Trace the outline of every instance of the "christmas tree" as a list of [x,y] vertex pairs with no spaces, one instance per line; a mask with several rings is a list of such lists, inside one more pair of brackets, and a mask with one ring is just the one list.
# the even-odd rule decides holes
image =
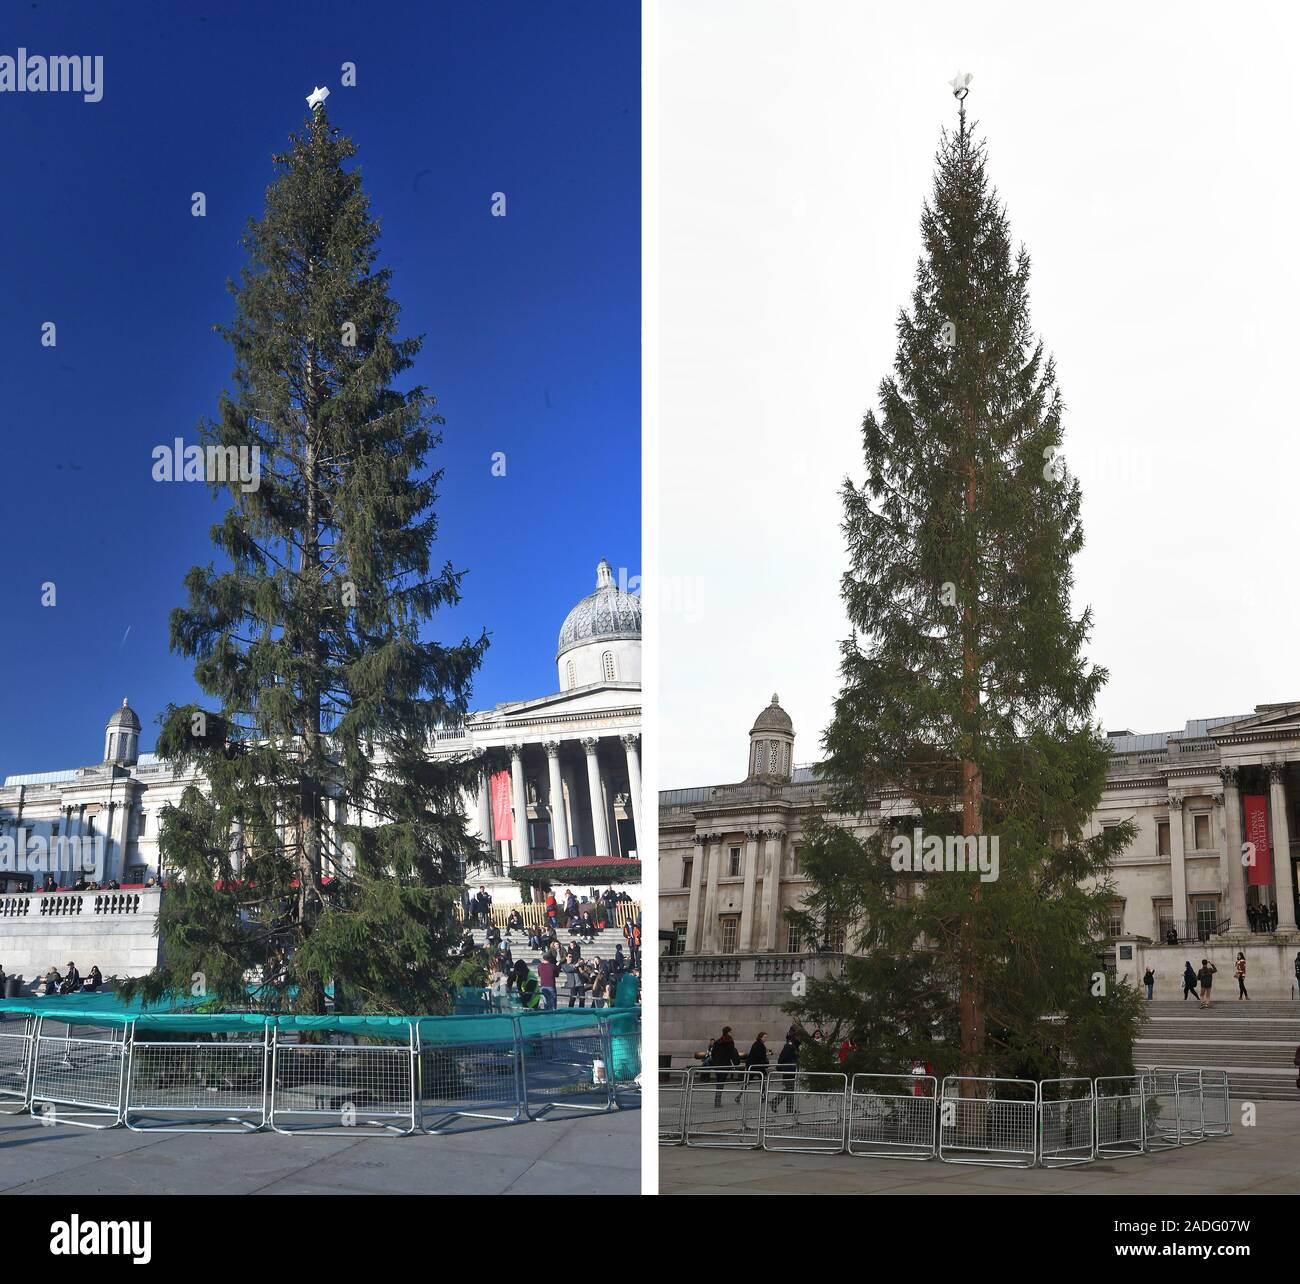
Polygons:
[[204,781],[163,814],[160,847],[169,878],[159,922],[163,964],[135,987],[150,996],[195,985],[222,1002],[243,999],[249,977],[264,981],[268,1001],[320,1013],[330,983],[339,1009],[415,1013],[445,1010],[454,971],[448,957],[465,862],[480,852],[466,831],[461,791],[476,782],[478,763],[430,760],[434,728],[462,719],[487,637],[444,644],[423,635],[437,609],[458,602],[463,571],[431,568],[438,480],[425,463],[442,423],[423,387],[395,390],[392,383],[412,365],[422,340],[400,337],[388,270],[376,266],[378,232],[358,170],[344,167],[356,150],[314,98],[312,115],[277,163],[263,216],[247,228],[234,322],[219,330],[235,352],[233,386],[204,430],[205,445],[258,471],[255,486],[236,479],[215,483],[231,500],[211,536],[224,564],[194,567],[185,579],[189,602],[171,613],[171,648],[195,661],[195,679],[214,705],[168,709],[157,749],[180,770],[198,770]]
[[851,953],[842,976],[814,983],[790,1011],[856,1042],[856,1068],[894,1072],[912,1058],[967,1075],[1093,1074],[1126,1072],[1139,1011],[1136,993],[1105,976],[1098,956],[1109,914],[1108,864],[1133,838],[1128,823],[1088,836],[1089,816],[1102,794],[1109,753],[1091,714],[1106,673],[1083,656],[1091,613],[1071,613],[1072,559],[1082,546],[1079,485],[1060,457],[1063,406],[1053,365],[1029,323],[1029,255],[1013,248],[1007,213],[989,182],[985,144],[974,139],[959,83],[959,126],[941,140],[910,310],[899,315],[894,373],[879,385],[880,408],[862,421],[866,484],[842,487],[849,566],[841,585],[854,636],[842,646],[842,686],[824,740],[830,809],[813,823],[802,861],[811,889],[795,919],[807,937],[822,939],[832,924],[848,928]]

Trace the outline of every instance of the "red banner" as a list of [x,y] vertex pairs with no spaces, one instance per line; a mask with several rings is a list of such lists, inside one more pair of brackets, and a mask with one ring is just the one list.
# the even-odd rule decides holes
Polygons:
[[509,771],[504,770],[491,775],[491,793],[493,816],[494,840],[505,841],[513,839],[513,832],[511,802],[511,777]]
[[[1253,886],[1272,885],[1271,856],[1268,829],[1268,817],[1267,798],[1261,795],[1242,795],[1244,814],[1244,842],[1253,845],[1253,863],[1247,865],[1247,883]],[[1242,857],[1248,861],[1250,854],[1248,850]]]

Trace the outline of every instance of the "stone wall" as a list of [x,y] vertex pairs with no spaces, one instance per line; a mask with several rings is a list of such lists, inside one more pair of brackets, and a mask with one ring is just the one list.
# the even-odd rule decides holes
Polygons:
[[143,975],[158,963],[159,945],[155,930],[162,889],[147,888],[117,892],[95,891],[0,896],[0,964],[8,975],[22,975],[26,994],[52,965],[63,972],[71,959],[84,977],[97,964],[105,978]]
[[1158,999],[1178,999],[1182,991],[1181,978],[1185,963],[1190,961],[1194,971],[1199,971],[1202,958],[1208,958],[1218,969],[1214,979],[1213,995],[1216,1001],[1228,999],[1236,1003],[1238,990],[1233,971],[1237,952],[1244,953],[1247,962],[1246,983],[1251,1000],[1290,1001],[1297,997],[1297,982],[1294,967],[1297,954],[1300,950],[1300,936],[1281,934],[1279,938],[1257,936],[1252,939],[1213,938],[1205,943],[1193,942],[1172,946],[1122,938],[1117,944],[1117,957],[1123,946],[1132,946],[1133,959],[1117,958],[1117,975],[1138,987],[1146,967],[1150,966],[1156,974],[1154,997]]
[[767,1031],[772,1051],[778,1050],[793,1019],[781,1009],[792,1000],[799,977],[822,978],[841,969],[842,955],[736,954],[718,956],[664,956],[659,959],[659,1004],[660,1054],[672,1054],[674,1066],[691,1065],[695,1052],[703,1052],[725,1024],[732,1026],[736,1044],[744,1053],[760,1031]]

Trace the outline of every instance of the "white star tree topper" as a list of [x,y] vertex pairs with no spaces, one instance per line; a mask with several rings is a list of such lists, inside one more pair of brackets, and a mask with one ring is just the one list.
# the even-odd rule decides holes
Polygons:
[[316,87],[311,95],[307,96],[306,102],[313,111],[319,107],[323,107],[326,99],[329,95],[329,91],[327,87]]

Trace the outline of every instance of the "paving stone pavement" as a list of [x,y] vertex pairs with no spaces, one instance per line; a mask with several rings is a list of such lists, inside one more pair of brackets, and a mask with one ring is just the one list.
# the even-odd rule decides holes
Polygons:
[[541,1121],[434,1136],[388,1137],[288,1137],[273,1133],[191,1135],[135,1133],[122,1128],[92,1132],[64,1125],[44,1126],[30,1116],[0,1114],[0,1192],[6,1195],[175,1194],[637,1194],[640,1190],[640,1109],[628,1109],[606,1115],[553,1115]]
[[660,1194],[829,1193],[918,1194],[1006,1193],[1011,1194],[1269,1194],[1300,1193],[1300,1103],[1255,1102],[1255,1126],[1243,1126],[1242,1102],[1232,1102],[1232,1135],[1161,1153],[1053,1169],[1004,1169],[947,1164],[934,1159],[923,1162],[857,1158],[844,1155],[777,1154],[760,1151],[659,1147]]

